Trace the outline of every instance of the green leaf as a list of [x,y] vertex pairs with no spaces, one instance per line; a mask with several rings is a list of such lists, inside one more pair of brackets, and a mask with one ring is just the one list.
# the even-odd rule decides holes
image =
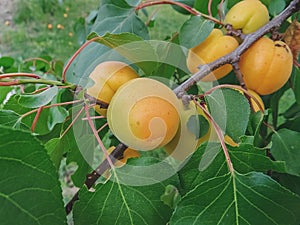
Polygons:
[[281,11],[283,11],[286,5],[285,0],[273,0],[271,1],[270,2],[270,3],[268,7],[268,12],[269,10],[270,15],[274,16],[278,15]]
[[[195,0],[175,0],[175,2],[179,2],[184,4],[190,7],[193,7],[194,3]],[[172,5],[173,9],[174,9],[179,12],[183,14],[189,14],[191,13],[186,10],[178,6],[174,5]]]
[[[73,126],[62,138],[62,145],[66,153],[67,151],[67,164],[73,163],[77,165],[77,169],[71,177],[73,182],[76,187],[81,187],[84,183],[87,174],[91,172],[92,170],[93,161],[95,156],[95,150],[101,153],[101,150],[97,148],[97,144],[95,140],[95,137],[91,134],[91,130],[88,124],[81,119],[86,115],[83,113],[78,117],[77,122]],[[82,106],[78,105],[70,109],[70,114],[77,115]],[[67,121],[64,125],[65,129],[70,125],[71,121]],[[97,154],[98,158],[100,156]]]
[[235,90],[229,89],[219,90],[214,91],[211,95],[208,95],[206,99],[208,104],[209,110],[213,118],[223,131],[232,138],[235,142],[239,142],[239,137],[245,134],[246,129],[248,124],[250,113],[250,106],[248,101],[244,95]]
[[10,127],[14,127],[17,126],[18,121],[20,117],[18,114],[11,110],[0,110],[0,124],[4,126]]
[[283,114],[283,116],[287,119],[291,119],[296,118],[300,116],[300,105],[297,103],[295,103],[289,107]]
[[117,182],[108,181],[107,183],[97,185],[94,192],[90,192],[85,189],[81,190],[79,197],[80,200],[75,205],[73,213],[75,225],[80,224],[104,224],[108,225],[113,224],[122,224],[131,225],[136,224],[140,225],[145,224],[150,224],[165,225],[168,221],[172,212],[171,208],[163,203],[160,199],[161,196],[165,191],[166,186],[170,184],[173,185],[178,185],[178,180],[177,176],[174,176],[165,181],[150,185],[134,186],[124,185]]
[[[208,15],[209,14],[208,7],[208,2],[207,0],[205,1],[200,1],[196,0],[194,4],[194,8],[196,9],[200,12]],[[217,1],[212,1],[211,8],[212,14],[213,16],[217,16],[218,12],[218,4],[221,2]]]
[[300,177],[291,175],[289,174],[278,174],[280,175],[275,175],[276,181],[277,179],[279,183],[293,192],[299,195],[300,195]]
[[86,38],[89,40],[93,38],[98,37],[97,42],[102,44],[113,49],[123,56],[131,62],[136,64],[139,67],[147,74],[149,74],[158,67],[158,63],[155,63],[158,61],[158,57],[155,52],[154,49],[149,42],[145,41],[140,37],[132,33],[127,33],[115,34],[107,33],[103,36],[99,36],[97,33],[93,32]]
[[140,0],[127,0],[125,1],[129,4],[128,5],[132,6],[136,6],[142,1]]
[[60,106],[56,107],[51,107],[49,110],[48,126],[49,130],[52,130],[56,124],[62,123],[68,115],[68,111],[64,108]]
[[[209,122],[207,120],[204,116],[200,115],[197,116],[193,115],[188,119],[187,126],[190,131],[194,134],[195,134],[196,138],[198,139],[206,135],[209,130],[210,126]],[[200,131],[199,129],[200,126]]]
[[162,201],[171,208],[174,209],[178,203],[181,199],[180,193],[179,192],[177,188],[173,185],[170,185],[166,186],[164,194],[160,197],[161,201]]
[[193,190],[183,197],[176,209],[170,221],[170,225],[178,225],[195,224],[199,225],[232,224],[270,225],[279,224],[283,224],[298,225],[300,220],[300,215],[299,211],[300,205],[300,197],[281,186],[269,177],[261,173],[252,172],[248,174],[243,175],[236,172],[232,175],[228,174],[219,177],[215,177],[200,184]]
[[36,94],[24,94],[20,95],[19,100],[18,98],[18,103],[24,107],[31,108],[36,108],[47,105],[47,104],[51,102],[54,97],[58,94],[58,87],[56,86],[54,86],[40,93]]
[[[101,5],[98,12],[97,18],[91,30],[101,36],[105,35],[107,33],[111,33],[118,34],[126,32],[132,33],[137,35],[145,39],[149,39],[149,36],[147,28],[145,24],[137,15],[134,7],[130,7],[125,0],[104,0],[106,1],[101,1]],[[100,62],[109,60],[113,60],[120,59],[115,56],[109,54],[114,52],[105,46],[96,43],[92,43],[85,48],[76,59],[68,71],[67,76],[67,80],[70,82],[76,83],[80,81],[80,78],[84,77],[88,77],[90,73]]]
[[[224,154],[221,147],[219,143],[208,143],[200,146],[193,155],[187,164],[179,172],[182,182],[183,192],[191,191],[197,185],[212,177],[221,176],[227,173],[228,170]],[[231,159],[235,170],[241,173],[246,173],[254,171],[262,172],[266,172],[269,170],[280,172],[286,172],[285,163],[278,161],[274,162],[269,158],[266,155],[265,151],[258,149],[254,147],[250,144],[241,144],[237,147],[227,146],[229,153]]]
[[295,68],[294,66],[293,70],[294,78],[294,86],[293,90],[295,95],[296,102],[300,105],[300,70],[299,68]]
[[8,93],[13,89],[12,87],[0,86],[0,106],[6,98]]
[[49,154],[52,161],[57,170],[58,170],[64,153],[65,153],[65,149],[63,144],[60,138],[54,138],[50,140],[45,144],[45,148],[47,149],[48,154]]
[[[92,135],[87,134],[82,136],[76,140],[72,140],[72,137],[68,140],[64,140],[64,144],[66,145],[66,141],[70,142],[71,141],[73,146],[77,143],[78,146],[71,148],[70,148],[67,159],[67,164],[72,163],[70,162],[75,162],[78,167],[74,174],[71,176],[73,182],[75,186],[80,187],[83,185],[86,178],[86,174],[90,173],[92,170],[92,168],[94,157],[96,146],[95,137]],[[102,150],[96,149],[100,152]]]
[[58,224],[66,224],[66,217],[63,204],[60,185],[56,171],[44,148],[33,136],[28,133],[7,128],[0,126],[0,178],[1,182],[0,189],[0,206],[1,204],[0,216],[2,219],[1,224],[6,225],[19,223],[31,225],[38,224],[48,225]]
[[13,67],[15,60],[13,58],[9,57],[0,57],[0,67],[2,67],[3,65],[4,69],[9,69],[7,68]]
[[206,20],[201,17],[197,16],[192,16],[190,19],[185,22],[181,28],[179,35],[180,43],[183,46],[189,49],[195,46],[196,46],[206,39],[213,29],[214,28],[214,24],[212,21]]
[[282,129],[272,135],[272,141],[271,152],[275,159],[277,160],[281,160],[286,162],[287,172],[293,175],[295,175],[300,176],[300,153],[299,149],[300,143],[300,133],[286,129]]

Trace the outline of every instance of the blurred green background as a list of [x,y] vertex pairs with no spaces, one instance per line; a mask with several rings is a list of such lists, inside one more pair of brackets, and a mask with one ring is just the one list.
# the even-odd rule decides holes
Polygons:
[[[10,56],[22,60],[33,57],[38,57],[42,55],[48,55],[55,59],[66,61],[84,41],[89,27],[92,23],[100,4],[100,0],[1,0],[0,6],[4,6],[6,1],[11,2],[8,4],[12,9],[6,9],[11,15],[0,20],[0,54],[3,56]],[[169,5],[148,7],[145,12],[140,10],[139,15],[149,26],[150,38],[157,39],[163,40],[171,37],[177,31],[178,31],[183,23],[188,17],[175,11]]]

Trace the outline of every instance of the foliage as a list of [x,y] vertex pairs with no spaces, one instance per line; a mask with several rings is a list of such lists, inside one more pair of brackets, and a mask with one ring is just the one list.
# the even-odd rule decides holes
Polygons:
[[[251,102],[256,99],[240,86],[240,72],[232,58],[225,54],[218,65],[232,64],[237,75],[233,72],[218,81],[202,83],[197,75],[204,76],[205,68],[214,68],[214,64],[207,64],[204,69],[191,75],[186,66],[187,49],[200,44],[210,33],[213,28],[220,28],[225,14],[237,1],[178,1],[175,5],[169,1],[155,1],[159,6],[152,6],[148,1],[130,0],[102,0],[98,11],[86,18],[89,24],[78,22],[76,28],[80,38],[87,40],[67,62],[58,61],[49,56],[36,57],[21,62],[9,56],[0,57],[0,162],[1,176],[0,199],[2,224],[68,224],[126,224],[254,224],[300,224],[300,169],[299,165],[300,133],[300,73],[297,66],[293,66],[293,72],[288,82],[274,93],[262,96],[265,111],[253,112]],[[197,120],[187,120],[189,130],[202,135],[201,124],[206,124],[205,132],[211,132],[209,138],[199,144],[190,156],[181,161],[168,155],[163,148],[147,151],[140,151],[140,157],[128,159],[125,165],[115,162],[122,157],[126,148],[114,135],[107,125],[107,119],[95,113],[93,106],[105,104],[85,92],[94,83],[88,76],[101,61],[118,60],[131,65],[140,76],[155,77],[174,89],[177,96],[193,101],[204,112],[200,126],[200,132],[196,130]],[[296,17],[295,11],[300,10],[297,1],[267,1],[262,1],[268,8],[271,19],[282,18],[283,23],[273,25],[279,26],[284,32]],[[56,1],[40,1],[42,13],[55,13],[60,11]],[[172,15],[182,14],[179,19],[168,18],[169,13],[156,20],[155,14],[168,3],[172,4]],[[243,46],[251,46],[254,41],[243,37],[237,30],[227,30],[230,35],[237,36],[242,44],[235,51],[241,53]],[[165,22],[178,20],[174,30],[159,30],[159,36],[152,31]],[[264,35],[275,38],[268,25],[252,34],[257,39]],[[71,165],[73,170],[70,176],[61,177],[62,169]],[[64,191],[75,187],[79,189],[71,199]],[[23,20],[31,20],[25,12]],[[111,147],[115,149],[110,153],[105,150]],[[65,185],[61,179],[69,179]],[[291,39],[299,40],[297,34]],[[26,10],[31,7],[27,1]],[[290,7],[293,3],[296,8]]]

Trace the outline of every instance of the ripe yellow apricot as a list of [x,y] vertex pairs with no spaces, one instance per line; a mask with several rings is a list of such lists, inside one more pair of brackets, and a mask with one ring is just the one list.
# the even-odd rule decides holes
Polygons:
[[[251,106],[254,112],[257,112],[261,110],[260,108],[262,108],[263,112],[265,108],[262,98],[254,91],[249,89],[247,90],[253,97],[252,96],[250,100],[251,102]],[[259,104],[257,104],[257,102],[253,99],[256,99],[257,100]]]
[[178,99],[172,90],[161,82],[148,78],[138,78],[129,81],[120,87],[112,98],[107,113],[108,125],[115,136],[122,142],[130,148],[136,150],[151,150],[163,146],[172,140],[176,133],[179,125],[179,115],[178,111],[179,105]]
[[[168,144],[164,146],[165,151],[171,156],[175,159],[182,161],[186,159],[190,155],[202,144],[208,141],[215,142],[219,142],[219,140],[215,130],[212,126],[210,122],[204,112],[201,108],[196,106],[193,102],[190,102],[188,106],[184,106],[181,101],[180,108],[180,116],[181,122],[178,130],[174,138]],[[197,116],[199,115],[203,116],[208,122],[209,126],[206,133],[204,135],[197,139],[195,134],[188,126],[189,119],[193,116]],[[224,142],[234,147],[239,145],[233,141],[228,135],[224,135]],[[196,123],[194,129],[199,129],[199,130],[203,129],[200,124],[198,119],[193,122]]]
[[[124,165],[125,163],[126,165],[127,160],[131,158],[136,158],[140,157],[140,153],[138,151],[128,148],[126,148],[123,154],[123,158],[122,158],[115,163],[115,164],[116,167],[120,167]],[[111,154],[115,148],[115,146],[112,146],[107,149],[108,154]],[[105,157],[104,155],[102,158],[102,161],[104,161]]]
[[228,12],[225,17],[224,22],[226,24],[230,24],[232,25],[234,29],[241,29],[244,34],[248,34],[253,32],[255,31],[267,23],[268,23],[269,19],[269,15],[267,7],[262,3],[258,0],[246,0],[239,2],[232,7]]
[[[116,61],[107,61],[99,64],[95,68],[92,72],[89,77],[94,81],[94,85],[87,89],[87,94],[103,102],[110,103],[111,99],[119,87],[128,81],[135,78],[140,77],[131,67],[126,64],[122,62]],[[95,110],[101,115],[106,115],[106,109],[102,109],[98,106],[95,106]]]
[[[199,65],[206,64],[212,62],[221,57],[231,52],[237,48],[239,44],[237,40],[233,36],[224,35],[220,29],[213,29],[209,36],[202,42],[198,45],[190,49],[187,58],[187,67],[191,73],[195,73],[199,70],[198,67]],[[204,81],[213,81],[221,78],[228,74],[232,70],[232,66],[230,64],[226,64],[215,70],[201,80]]]
[[[193,116],[197,116],[197,110],[195,105],[192,101],[187,105],[183,104],[182,100],[178,100],[180,105],[179,110],[180,120],[180,124],[176,134],[172,140],[166,145],[164,147],[165,151],[171,156],[175,159],[178,160],[182,161],[184,160],[192,153],[197,149],[198,139],[197,141],[196,135],[192,130],[188,128],[188,123],[191,117]],[[200,129],[197,118],[194,122],[195,128],[194,130],[199,129]],[[196,118],[198,117],[193,117]]]
[[280,41],[274,41],[266,37],[262,37],[257,41],[241,56],[239,64],[240,69],[243,75],[244,80],[246,87],[252,90],[261,95],[265,95],[270,94],[276,91],[282,87],[288,80],[290,76],[292,71],[293,61],[293,57],[290,48],[284,42]]

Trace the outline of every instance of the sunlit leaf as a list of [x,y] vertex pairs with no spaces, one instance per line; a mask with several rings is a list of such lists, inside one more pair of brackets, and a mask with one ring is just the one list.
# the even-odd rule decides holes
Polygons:
[[147,74],[151,73],[152,71],[156,69],[158,65],[157,60],[158,62],[158,57],[156,54],[154,49],[149,42],[145,41],[140,37],[132,33],[127,33],[115,34],[107,33],[101,37],[96,33],[91,33],[87,38],[88,40],[96,37],[100,38],[95,41],[113,49],[119,53],[131,62],[136,64],[138,66]]
[[214,23],[208,20],[203,19],[202,17],[196,16],[192,16],[190,19],[185,22],[181,28],[179,35],[180,43],[183,46],[189,49],[196,46],[206,39],[213,29],[214,27]]
[[19,100],[18,98],[18,103],[24,107],[31,108],[36,108],[47,105],[47,104],[51,102],[53,98],[57,95],[58,91],[58,87],[57,86],[53,86],[44,91],[37,94],[24,94],[20,95]]

